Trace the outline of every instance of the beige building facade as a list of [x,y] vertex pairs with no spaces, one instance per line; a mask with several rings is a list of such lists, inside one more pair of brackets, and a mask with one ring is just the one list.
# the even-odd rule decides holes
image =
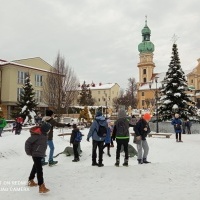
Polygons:
[[28,73],[30,75],[30,79],[32,84],[35,91],[35,97],[38,103],[38,109],[44,109],[48,106],[43,102],[43,84],[44,84],[47,73],[49,73],[52,67],[52,66],[37,56],[36,58],[31,58],[27,59],[17,60],[10,62],[0,60],[0,101],[1,107],[5,118],[10,119],[10,115],[12,110],[13,110],[16,105],[18,99],[19,99],[22,88],[25,82],[25,79]]
[[[114,109],[113,108],[113,99],[117,97],[119,97],[120,86],[116,83],[112,83],[102,84],[95,85],[93,82],[92,84],[88,85],[88,89],[92,90],[91,91],[92,97],[93,98],[95,99],[95,103],[94,106],[103,106]],[[75,103],[75,106],[78,106],[77,99]],[[78,88],[79,92],[81,91],[81,88]],[[80,98],[80,95],[77,97]]]

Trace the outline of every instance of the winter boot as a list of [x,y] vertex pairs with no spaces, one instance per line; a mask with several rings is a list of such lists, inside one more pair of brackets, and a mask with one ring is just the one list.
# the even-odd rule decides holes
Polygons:
[[43,184],[39,186],[39,193],[46,193],[50,191],[50,190],[46,188],[44,182]]
[[119,159],[117,159],[115,165],[117,167],[119,167],[119,163],[120,163]]
[[49,166],[50,166],[54,165],[58,163],[58,161],[56,161],[50,160],[49,162]]
[[75,159],[71,161],[73,162],[78,162],[79,160],[79,158],[73,158]]
[[138,159],[138,164],[143,164],[142,159]]
[[103,163],[99,163],[98,166],[99,167],[103,167],[105,165]]
[[143,158],[143,163],[147,164],[150,163],[152,162],[147,161],[146,158]]
[[127,166],[128,168],[128,159],[125,159],[123,165],[123,166]]
[[110,150],[107,150],[107,154],[110,158],[111,157]]
[[34,187],[39,185],[33,181],[35,180],[31,179],[33,180],[29,180],[28,183],[29,188],[30,187]]
[[47,163],[49,162],[45,162],[45,158],[42,158],[41,160],[42,166],[49,164]]
[[92,166],[98,166],[98,163],[95,161],[93,161],[92,164]]

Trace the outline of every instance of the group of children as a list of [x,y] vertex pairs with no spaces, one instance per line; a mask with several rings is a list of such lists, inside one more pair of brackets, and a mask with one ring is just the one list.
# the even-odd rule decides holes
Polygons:
[[[117,145],[116,152],[116,161],[115,166],[119,166],[119,164],[121,149],[123,147],[125,154],[125,160],[123,164],[124,166],[128,166],[128,156],[129,130],[128,130],[130,126],[129,121],[124,110],[119,111],[119,115],[114,127],[109,119],[107,119],[103,116],[101,112],[97,112],[97,113],[88,133],[87,138],[87,142],[92,136],[92,166],[97,166],[101,167],[105,165],[101,162],[103,161],[103,149],[107,147],[107,154],[110,158],[110,148],[113,141],[111,140],[116,140]],[[43,172],[43,159],[45,156],[47,145],[50,147],[50,157],[54,156],[52,151],[51,153],[51,145],[49,145],[49,139],[53,143],[52,139],[53,135],[53,127],[56,126],[64,127],[65,126],[71,126],[68,124],[63,124],[55,122],[53,118],[53,111],[47,110],[46,113],[46,117],[44,117],[39,127],[31,128],[31,136],[26,140],[25,145],[25,150],[28,155],[32,156],[33,161],[33,165],[29,177],[28,185],[31,187],[38,186],[39,184],[39,193],[45,193],[50,190],[46,187],[44,183]],[[73,124],[73,128],[70,139],[70,144],[74,145],[73,146],[74,156],[73,162],[77,162],[80,160],[79,153],[78,149],[83,136],[76,124]],[[140,147],[140,151],[139,156],[141,156],[140,164],[145,163],[149,163],[146,159],[142,157],[142,150],[144,147],[144,155],[147,156],[148,152],[147,148],[145,150],[143,143],[149,130],[146,129],[147,122],[144,119],[145,123],[145,128],[142,121],[138,126],[138,130],[137,134],[138,140],[138,147]],[[99,150],[99,159],[98,164],[96,160],[97,156],[97,147]],[[124,121],[126,125],[125,129],[119,127],[123,125],[122,121]],[[141,135],[140,130],[144,130],[146,131],[145,135]],[[36,174],[37,174],[38,183],[35,183],[34,179]],[[148,147],[146,142],[146,147]],[[50,166],[51,159],[49,163]]]

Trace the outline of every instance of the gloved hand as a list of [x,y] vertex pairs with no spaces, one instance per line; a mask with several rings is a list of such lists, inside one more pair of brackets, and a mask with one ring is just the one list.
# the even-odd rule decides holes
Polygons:
[[87,138],[88,143],[89,142],[89,138]]

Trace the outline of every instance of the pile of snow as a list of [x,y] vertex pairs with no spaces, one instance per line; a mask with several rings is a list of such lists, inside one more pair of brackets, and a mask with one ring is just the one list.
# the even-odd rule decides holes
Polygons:
[[[163,199],[168,200],[185,200],[192,199],[196,200],[200,199],[200,191],[199,187],[200,183],[200,161],[199,157],[200,151],[200,134],[190,135],[183,135],[183,143],[176,143],[174,135],[169,139],[161,137],[148,138],[150,150],[148,160],[152,162],[151,164],[138,165],[136,157],[129,159],[129,167],[123,167],[121,164],[119,168],[114,166],[115,160],[116,142],[114,148],[111,148],[111,157],[108,157],[105,153],[103,162],[105,166],[100,168],[91,166],[92,141],[86,142],[87,129],[82,130],[84,135],[81,147],[83,152],[79,163],[72,163],[73,157],[66,157],[63,153],[56,158],[58,162],[57,166],[50,167],[46,166],[43,167],[45,183],[50,192],[42,195],[38,193],[38,187],[30,188],[26,186],[28,177],[32,166],[32,161],[31,157],[27,156],[24,151],[24,143],[30,134],[28,130],[22,130],[22,135],[15,135],[11,132],[4,132],[0,140],[0,152],[1,174],[0,185],[1,199],[9,200],[18,199],[42,199],[44,198],[49,200],[62,199],[75,200],[73,199],[92,200],[126,200],[130,199],[139,200],[159,200]],[[55,129],[54,134],[55,154],[62,152],[69,143],[70,136],[60,137],[56,135],[62,132],[72,132],[68,129]],[[135,144],[132,143],[133,139],[131,135],[130,143],[136,148]],[[125,157],[122,153],[120,165]],[[50,152],[48,147],[47,155]]]

